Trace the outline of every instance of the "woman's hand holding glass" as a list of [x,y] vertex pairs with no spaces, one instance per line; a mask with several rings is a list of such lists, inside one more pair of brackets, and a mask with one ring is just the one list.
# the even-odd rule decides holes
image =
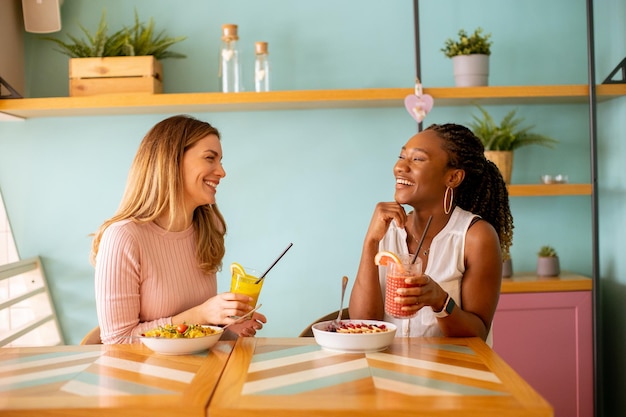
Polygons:
[[416,262],[412,262],[411,256],[404,255],[399,257],[402,263],[390,262],[387,264],[386,277],[385,302],[385,309],[386,313],[396,318],[410,318],[414,316],[418,309],[411,309],[407,308],[409,302],[406,295],[413,295],[406,292],[409,286],[414,286],[413,281],[422,274],[422,263],[420,259],[416,259]]
[[398,318],[410,318],[415,316],[419,310],[426,306],[430,306],[435,311],[440,311],[447,296],[446,292],[431,278],[427,275],[423,273],[422,261],[419,257],[414,259],[414,255],[403,255],[399,257],[402,263],[389,263],[387,266],[386,278],[385,309],[388,315]]
[[425,306],[430,306],[436,312],[441,311],[446,300],[447,294],[440,286],[439,284],[426,274],[421,274],[412,277],[408,277],[404,280],[408,287],[402,288],[398,288],[397,293],[399,294],[396,298],[396,302],[402,305],[401,310],[410,316],[414,315]]
[[[220,294],[205,301],[200,307],[202,316],[205,322],[218,325],[227,325],[232,323],[253,309],[250,304],[252,300],[252,297],[242,294],[228,292]],[[250,320],[246,320],[241,323],[232,325],[228,329],[237,334],[243,336],[253,336],[257,330],[262,329],[262,324],[266,322],[266,317],[262,314],[255,312]]]

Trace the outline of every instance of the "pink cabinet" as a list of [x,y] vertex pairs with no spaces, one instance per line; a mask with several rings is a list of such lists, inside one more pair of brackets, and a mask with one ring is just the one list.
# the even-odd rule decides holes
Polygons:
[[552,292],[502,293],[493,324],[493,349],[554,407],[555,417],[593,417],[592,295],[590,291],[563,291]]

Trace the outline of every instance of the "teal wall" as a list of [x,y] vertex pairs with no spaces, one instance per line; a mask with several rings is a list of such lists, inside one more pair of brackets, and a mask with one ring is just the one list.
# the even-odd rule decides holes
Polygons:
[[[338,307],[341,275],[355,278],[363,236],[375,203],[393,198],[392,168],[400,148],[417,128],[403,108],[271,111],[193,114],[216,125],[222,132],[226,176],[216,196],[228,223],[226,269],[218,275],[220,291],[228,290],[228,265],[234,261],[263,270],[290,241],[294,247],[269,275],[260,301],[269,320],[261,336],[295,336],[312,320]],[[172,48],[187,55],[185,60],[164,60],[165,93],[217,91],[217,58],[221,23],[238,23],[247,89],[252,89],[251,71],[254,41],[269,41],[274,90],[397,87],[412,88],[414,80],[413,1],[350,0],[309,2],[282,0],[189,0],[181,3],[164,0],[65,0],[62,7],[63,31],[54,36],[79,35],[78,22],[93,29],[105,8],[111,29],[132,21],[135,8],[143,19],[151,17],[172,36],[186,35],[188,39]],[[67,343],[78,343],[85,332],[96,324],[92,267],[88,261],[90,234],[115,211],[123,191],[127,169],[146,130],[169,114],[150,115],[47,118],[0,124],[0,183],[20,257],[42,256]],[[422,79],[425,87],[453,86],[452,64],[438,49],[461,28],[471,31],[480,25],[493,35],[490,85],[586,84],[587,80],[585,2],[581,0],[484,0],[472,2],[440,0],[421,3]],[[621,366],[605,373],[624,388],[624,322],[619,301],[624,299],[626,270],[620,251],[625,227],[623,213],[624,97],[599,106],[602,276],[607,291],[604,328],[612,330],[606,356]],[[557,247],[563,269],[591,275],[591,206],[590,197],[546,197],[512,198],[515,232],[512,253],[515,271],[534,270],[538,248],[546,243]],[[497,119],[515,107],[537,131],[559,139],[556,149],[524,148],[515,154],[513,183],[536,183],[542,173],[565,173],[575,183],[590,182],[587,105],[522,105],[488,107]],[[39,35],[26,34],[26,97],[67,96],[68,87],[67,58]],[[608,0],[598,7],[598,78],[600,82],[624,56],[624,0]],[[437,103],[424,124],[447,122],[468,123],[476,110],[471,107],[437,107]]]

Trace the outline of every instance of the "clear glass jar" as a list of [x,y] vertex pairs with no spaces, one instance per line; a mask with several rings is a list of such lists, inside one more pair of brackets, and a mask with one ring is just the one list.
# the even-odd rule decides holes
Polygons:
[[239,58],[237,25],[231,24],[224,24],[222,27],[222,40],[219,59],[220,63],[219,74],[218,74],[221,81],[221,92],[241,92],[241,72]]
[[270,91],[270,68],[268,48],[268,42],[255,42],[255,66],[254,70],[255,78],[255,92],[265,92]]

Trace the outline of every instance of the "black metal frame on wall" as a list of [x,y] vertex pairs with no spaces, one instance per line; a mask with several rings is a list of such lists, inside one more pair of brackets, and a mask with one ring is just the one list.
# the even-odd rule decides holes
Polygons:
[[603,391],[603,377],[601,358],[601,324],[599,307],[601,303],[599,264],[599,235],[598,196],[597,171],[597,116],[595,61],[595,48],[593,0],[586,0],[587,38],[589,105],[589,124],[591,179],[592,191],[591,197],[592,201],[592,299],[593,345],[593,354],[594,362],[593,366],[594,378],[594,415],[599,416],[603,415],[603,404],[599,397]]
[[[603,391],[601,353],[601,324],[600,315],[601,295],[599,286],[599,234],[597,167],[597,120],[596,109],[597,105],[596,96],[595,51],[595,43],[593,17],[593,0],[586,0],[587,34],[588,80],[589,126],[590,161],[590,171],[592,191],[591,193],[592,231],[592,300],[593,344],[594,415],[599,416],[603,415],[603,406],[599,396]],[[415,53],[415,73],[417,79],[422,80],[421,73],[420,35],[419,24],[419,0],[413,0]],[[422,131],[423,127],[419,122],[417,131]]]

